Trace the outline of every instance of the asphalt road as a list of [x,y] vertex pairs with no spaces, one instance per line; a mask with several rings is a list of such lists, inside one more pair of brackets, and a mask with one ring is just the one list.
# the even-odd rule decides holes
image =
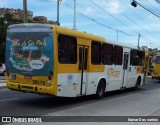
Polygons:
[[106,101],[112,99],[114,99],[128,95],[131,95],[135,93],[139,93],[146,92],[150,90],[154,90],[155,89],[160,88],[160,84],[158,80],[154,79],[153,81],[151,78],[148,78],[148,84],[146,85],[141,86],[141,87],[139,90],[135,91],[129,89],[127,90],[121,91],[117,91],[106,93],[105,97],[102,99],[98,100],[94,99],[94,96],[88,96],[76,98],[62,98],[47,96],[34,94],[28,93],[24,93],[20,92],[12,91],[6,88],[1,88],[0,91],[0,116],[38,116],[45,115],[59,111],[64,111],[62,110],[69,109],[75,107],[82,106],[88,104],[90,104],[101,101]]

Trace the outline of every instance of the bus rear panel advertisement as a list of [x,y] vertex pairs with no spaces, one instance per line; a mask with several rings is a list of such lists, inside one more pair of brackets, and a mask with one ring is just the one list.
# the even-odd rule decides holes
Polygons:
[[7,42],[6,46],[7,46],[6,52],[8,59],[7,57],[6,63],[8,67],[9,70],[14,73],[31,75],[40,76],[48,76],[48,74],[50,70],[53,71],[53,37],[52,32],[15,32],[9,31],[7,37]]

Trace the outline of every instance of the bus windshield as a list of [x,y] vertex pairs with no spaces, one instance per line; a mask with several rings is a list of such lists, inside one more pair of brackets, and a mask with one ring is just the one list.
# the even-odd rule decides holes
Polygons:
[[158,64],[160,64],[160,56],[157,56],[156,59],[155,63]]
[[37,76],[48,76],[49,72],[52,71],[53,71],[53,32],[45,30],[43,31],[41,31],[39,27],[36,31],[36,27],[33,32],[31,28],[26,28],[25,30],[20,28],[15,28],[17,29],[9,30],[7,34],[6,49],[6,64],[9,71],[13,73],[24,74],[32,75]]

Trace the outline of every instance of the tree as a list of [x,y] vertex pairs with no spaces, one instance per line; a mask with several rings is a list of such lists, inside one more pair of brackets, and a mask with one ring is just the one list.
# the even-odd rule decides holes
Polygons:
[[5,20],[11,22],[9,21],[13,21],[13,15],[11,13],[7,12],[4,14],[4,22]]
[[11,14],[7,12],[4,14],[4,17],[0,18],[0,62],[5,62],[5,48],[6,36],[8,25],[9,25],[12,20],[13,22],[13,18],[12,14]]
[[4,55],[5,51],[5,47],[6,35],[8,24],[2,24],[4,25],[0,25],[0,61],[4,62],[5,60],[5,53]]
[[[12,14],[8,12],[6,12],[3,17],[0,18],[0,63],[5,62],[5,50],[6,36],[8,26],[12,24],[23,23],[23,20],[19,19],[21,20],[15,19],[14,19]],[[32,20],[28,20],[28,22],[32,22]]]

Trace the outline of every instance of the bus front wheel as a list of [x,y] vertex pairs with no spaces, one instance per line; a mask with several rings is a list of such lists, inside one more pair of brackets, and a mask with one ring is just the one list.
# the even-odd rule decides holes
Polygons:
[[139,76],[134,87],[134,90],[138,90],[139,87],[141,82],[141,78]]

